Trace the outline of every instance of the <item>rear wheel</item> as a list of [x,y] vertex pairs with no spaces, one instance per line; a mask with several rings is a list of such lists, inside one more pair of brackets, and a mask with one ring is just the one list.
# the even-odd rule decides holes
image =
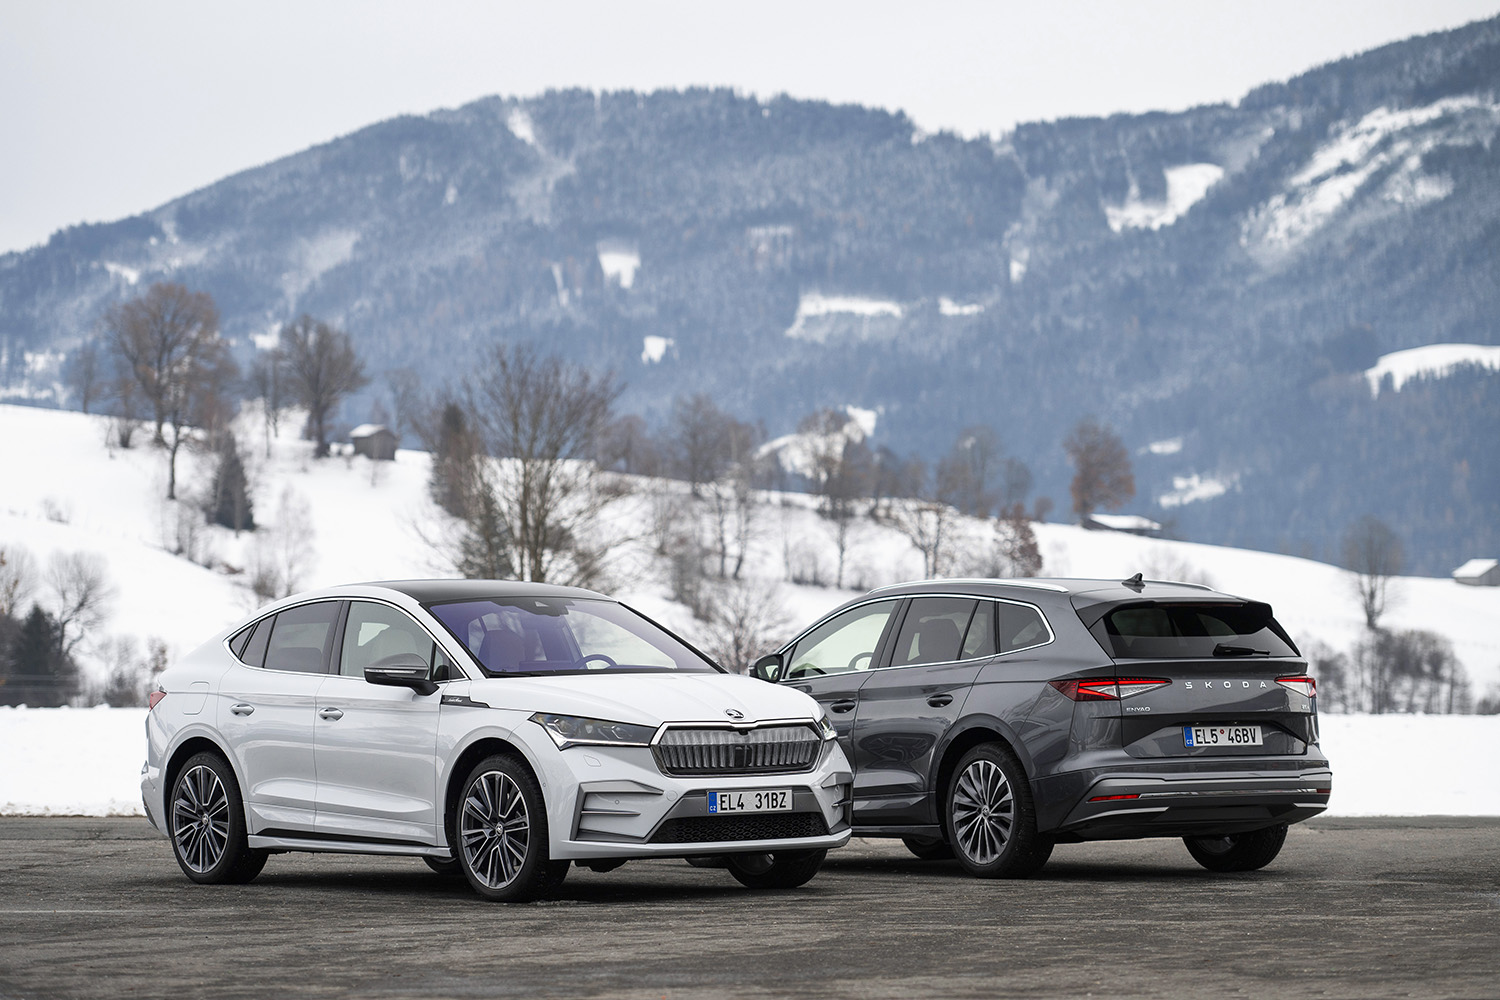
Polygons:
[[1238,872],[1258,870],[1269,864],[1279,853],[1284,843],[1288,829],[1286,823],[1253,832],[1218,836],[1183,838],[1190,855],[1204,868],[1217,872]]
[[238,884],[252,881],[265,866],[269,851],[248,848],[246,823],[241,795],[232,770],[226,761],[215,753],[205,752],[194,755],[185,763],[173,782],[168,812],[169,833],[176,859],[184,873],[193,881],[205,884]]
[[460,879],[464,877],[461,863],[456,859],[446,860],[424,855],[423,859],[427,866],[436,874],[449,878]]
[[789,889],[803,886],[815,876],[826,856],[826,850],[804,850],[726,856],[725,865],[736,880],[748,888],[762,890]]
[[954,857],[953,848],[946,842],[938,838],[904,837],[901,841],[911,854],[922,860],[948,860]]
[[522,902],[542,898],[559,888],[569,868],[568,862],[550,860],[545,805],[541,790],[525,765],[515,757],[497,754],[477,764],[464,782],[458,805],[456,857],[467,880],[478,894],[493,901]]
[[949,784],[945,805],[945,818],[954,855],[971,875],[982,878],[1027,878],[1039,870],[1050,856],[1053,841],[1037,833],[1034,805],[1025,773],[1016,757],[1003,745],[992,743],[974,747],[960,759]]

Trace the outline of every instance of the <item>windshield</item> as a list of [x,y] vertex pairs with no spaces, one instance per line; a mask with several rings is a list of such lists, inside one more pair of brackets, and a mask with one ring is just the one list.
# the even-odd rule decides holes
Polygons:
[[494,598],[429,604],[428,609],[465,648],[488,676],[605,672],[717,672],[717,668],[668,632],[621,604],[600,600],[517,597]]
[[1270,605],[1251,601],[1244,604],[1143,604],[1120,607],[1105,615],[1091,630],[1116,659],[1199,658],[1254,656],[1290,657],[1299,655],[1293,643],[1272,616]]

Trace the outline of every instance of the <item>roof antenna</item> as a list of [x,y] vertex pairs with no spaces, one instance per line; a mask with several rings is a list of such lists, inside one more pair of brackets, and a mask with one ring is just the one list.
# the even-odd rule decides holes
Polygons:
[[1143,574],[1139,572],[1122,582],[1123,586],[1134,590],[1138,593],[1142,592],[1144,588]]

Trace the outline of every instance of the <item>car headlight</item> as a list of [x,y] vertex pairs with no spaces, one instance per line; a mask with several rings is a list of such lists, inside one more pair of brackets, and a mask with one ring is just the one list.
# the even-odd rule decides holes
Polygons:
[[542,727],[560,749],[581,745],[648,746],[656,731],[655,727],[622,723],[592,718],[536,713],[529,718]]
[[828,716],[824,714],[819,721],[819,729],[825,741],[836,739],[836,732]]

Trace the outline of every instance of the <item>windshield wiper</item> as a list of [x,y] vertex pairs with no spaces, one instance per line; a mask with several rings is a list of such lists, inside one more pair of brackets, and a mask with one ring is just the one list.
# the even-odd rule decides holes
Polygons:
[[1232,657],[1257,655],[1264,656],[1269,656],[1269,650],[1256,649],[1246,646],[1218,643],[1213,650],[1213,655],[1217,657]]

